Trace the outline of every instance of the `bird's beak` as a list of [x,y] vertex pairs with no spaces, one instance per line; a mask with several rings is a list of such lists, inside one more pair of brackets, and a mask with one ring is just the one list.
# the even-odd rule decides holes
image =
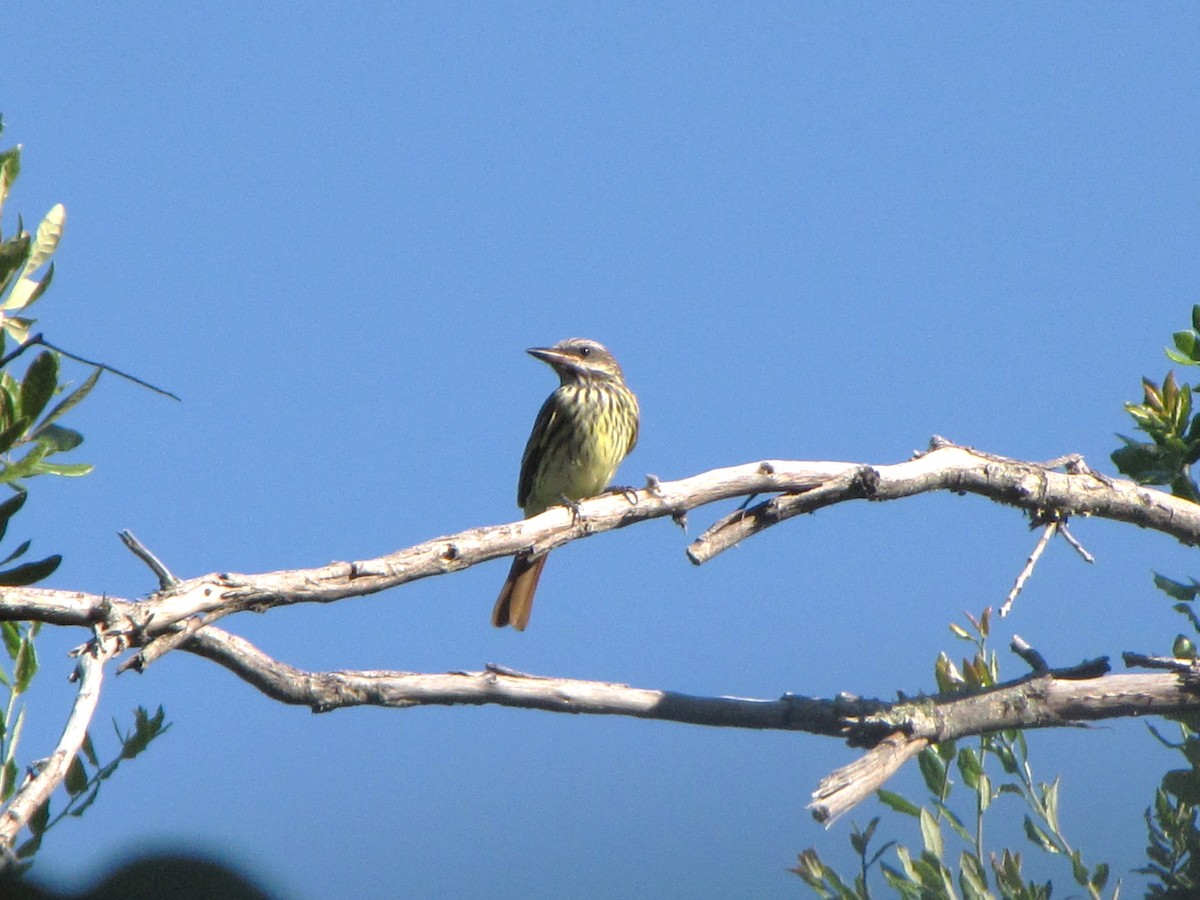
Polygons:
[[574,362],[573,358],[552,347],[547,347],[543,348],[529,348],[526,352],[538,359],[556,368],[560,366],[569,366]]

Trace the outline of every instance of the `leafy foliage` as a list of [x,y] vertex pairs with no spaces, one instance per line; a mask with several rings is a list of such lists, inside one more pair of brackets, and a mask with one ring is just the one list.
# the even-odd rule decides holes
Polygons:
[[[57,454],[75,449],[84,441],[81,433],[58,424],[59,419],[88,395],[100,377],[98,368],[80,385],[69,391],[59,380],[59,355],[46,350],[38,354],[19,377],[11,371],[25,345],[0,359],[0,481],[17,493],[0,504],[0,538],[6,532],[9,521],[25,502],[26,492],[23,481],[38,475],[82,476],[93,468],[84,463],[61,463],[50,459]],[[25,342],[34,321],[22,314],[46,292],[54,273],[52,258],[61,239],[66,212],[60,203],[51,209],[32,236],[19,226],[16,234],[6,238],[0,231],[0,354],[4,353],[6,336]],[[55,555],[0,570],[0,586],[26,586],[48,577],[58,567],[62,557]],[[20,146],[0,151],[0,210],[20,169]],[[4,557],[2,566],[23,556],[31,544],[26,541]],[[52,399],[65,392],[61,400],[51,406]]]
[[[1109,880],[1109,867],[1102,863],[1090,868],[1064,836],[1058,816],[1059,780],[1047,784],[1034,779],[1024,735],[1018,730],[980,736],[972,747],[946,742],[926,749],[917,759],[928,797],[920,804],[887,789],[876,792],[881,802],[899,815],[917,820],[921,842],[919,851],[891,839],[874,852],[869,845],[881,820],[877,816],[862,831],[855,826],[850,842],[861,863],[855,877],[849,881],[821,860],[815,849],[803,850],[793,871],[819,896],[841,900],[867,900],[871,897],[870,874],[876,866],[891,894],[916,900],[1011,898],[1015,900],[1049,900],[1052,883],[1025,880],[1020,853],[1010,849],[988,852],[984,848],[984,817],[996,801],[1011,796],[1024,805],[1023,825],[1026,838],[1039,850],[1068,862],[1073,881],[1091,898],[1101,898]],[[973,645],[974,653],[957,667],[944,652],[935,663],[935,679],[943,693],[971,692],[994,686],[1000,678],[997,654],[987,649],[991,609],[976,618],[968,616],[970,628],[951,624],[953,635]],[[893,849],[897,865],[886,862],[886,853]]]
[[71,763],[64,786],[68,797],[66,805],[51,819],[50,802],[40,808],[30,824],[31,837],[16,850],[18,860],[28,860],[40,847],[45,833],[67,816],[78,817],[83,815],[96,799],[102,783],[113,775],[123,761],[132,759],[144,751],[151,742],[169,729],[171,724],[165,722],[165,713],[161,705],[153,715],[140,706],[134,710],[134,726],[131,730],[123,732],[114,720],[113,724],[120,746],[118,754],[103,765],[99,762],[90,734],[86,737],[82,750]]
[[[11,519],[24,507],[28,494],[22,482],[38,475],[82,476],[91,471],[92,465],[59,462],[52,457],[76,449],[83,441],[81,433],[60,424],[60,420],[92,391],[102,371],[97,367],[82,384],[70,389],[60,381],[60,355],[47,350],[36,355],[21,374],[14,374],[14,364],[37,342],[29,337],[34,321],[26,315],[28,308],[45,294],[55,273],[52,258],[62,235],[66,212],[61,204],[52,208],[32,236],[18,223],[17,233],[6,238],[0,230],[0,483],[12,491],[0,504],[0,541],[6,536]],[[0,871],[9,863],[17,872],[28,868],[48,829],[67,816],[80,816],[96,799],[101,783],[113,775],[122,761],[134,758],[167,729],[162,708],[152,715],[140,707],[135,710],[133,728],[125,733],[114,723],[121,748],[115,758],[101,765],[89,735],[69,769],[65,784],[67,803],[53,819],[49,802],[38,809],[29,824],[30,838],[11,856],[0,859]],[[16,754],[26,714],[23,699],[40,667],[34,641],[40,625],[0,621],[0,634],[9,665],[0,664],[0,806],[9,801],[19,789],[22,777]],[[24,586],[41,581],[55,571],[62,559],[57,554],[38,560],[17,563],[31,547],[27,539],[0,559],[0,587]],[[20,146],[0,151],[0,211],[20,170]],[[5,342],[10,338],[19,345],[5,356]]]
[[[1175,749],[1183,756],[1186,767],[1165,772],[1151,807],[1144,812],[1148,832],[1147,865],[1137,871],[1157,879],[1148,887],[1148,897],[1177,898],[1200,896],[1200,830],[1196,827],[1200,803],[1200,716],[1188,715],[1177,717],[1179,741],[1170,741],[1150,725],[1150,730],[1163,745]],[[1141,483],[1168,485],[1176,496],[1200,503],[1200,491],[1190,469],[1200,457],[1200,414],[1193,415],[1193,386],[1178,384],[1172,370],[1160,385],[1143,378],[1144,403],[1125,405],[1139,430],[1150,436],[1151,442],[1140,442],[1121,436],[1125,445],[1111,455],[1120,470]],[[1200,592],[1200,582],[1190,578],[1186,583],[1155,574],[1153,584],[1173,602],[1173,609],[1187,620],[1193,633],[1200,632],[1200,617],[1194,607]],[[1190,329],[1173,334],[1174,348],[1166,348],[1166,355],[1176,363],[1189,366],[1200,365],[1200,304],[1192,308]],[[1197,660],[1196,641],[1182,633],[1174,639],[1170,653],[1178,659]]]
[[[1156,879],[1148,888],[1147,896],[1155,898],[1178,898],[1200,896],[1200,830],[1196,827],[1200,806],[1200,715],[1190,714],[1175,717],[1179,735],[1178,741],[1169,740],[1152,726],[1147,726],[1161,744],[1180,753],[1186,766],[1165,773],[1155,794],[1152,806],[1145,811],[1148,836],[1147,865],[1137,870]],[[1189,585],[1174,581],[1161,575],[1155,575],[1155,583],[1174,603],[1172,608],[1186,619],[1194,632],[1200,632],[1200,621],[1193,605],[1200,591],[1200,584],[1193,579]],[[1173,642],[1171,653],[1175,658],[1195,661],[1197,657],[1196,642],[1184,634],[1178,634]]]
[[[1125,407],[1138,429],[1150,437],[1150,441],[1138,441],[1123,435],[1117,435],[1125,445],[1111,455],[1119,471],[1142,484],[1167,485],[1177,497],[1200,503],[1200,490],[1189,469],[1200,459],[1200,415],[1193,415],[1193,386],[1178,384],[1173,371],[1169,371],[1160,385],[1147,378],[1142,379],[1143,403],[1126,403]],[[1167,355],[1176,362],[1186,365],[1200,365],[1200,304],[1192,308],[1192,329],[1174,334],[1175,350],[1167,349]]]

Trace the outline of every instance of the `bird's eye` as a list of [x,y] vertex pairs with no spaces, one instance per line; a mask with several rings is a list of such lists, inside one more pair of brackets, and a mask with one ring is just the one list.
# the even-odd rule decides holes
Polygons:
[[580,348],[580,355],[584,357],[591,356],[592,348],[588,346],[584,346]]

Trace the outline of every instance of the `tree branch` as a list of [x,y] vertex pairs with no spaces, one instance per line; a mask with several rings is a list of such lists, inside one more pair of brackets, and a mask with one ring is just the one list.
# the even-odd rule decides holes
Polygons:
[[50,796],[65,779],[69,768],[82,746],[99,700],[104,665],[123,648],[117,640],[97,640],[90,642],[81,649],[75,677],[79,682],[79,688],[73,708],[68,718],[62,735],[53,753],[37,765],[36,773],[31,775],[12,798],[0,817],[0,846],[6,854],[10,853],[17,837],[39,808],[47,802]]
[[[991,455],[934,438],[931,450],[904,463],[887,466],[871,466],[849,463],[763,463],[777,473],[798,474],[793,467],[809,465],[803,476],[818,479],[819,489],[782,488],[784,494],[744,511],[725,516],[695,541],[687,552],[697,565],[764,529],[792,517],[851,499],[890,500],[941,490],[976,494],[1039,514],[1053,510],[1059,518],[1074,515],[1103,517],[1164,532],[1187,544],[1200,543],[1200,505],[1125,480],[1111,479],[1091,471],[1075,456],[1040,464]],[[1056,472],[1051,465],[1065,462],[1068,471]]]
[[445,574],[532,548],[548,550],[585,537],[666,515],[677,519],[697,506],[767,492],[781,495],[721,519],[687,549],[692,562],[702,563],[727,547],[793,515],[852,499],[890,500],[932,491],[972,492],[1060,520],[1072,515],[1104,517],[1158,530],[1189,544],[1200,543],[1200,507],[1157,490],[1095,474],[1072,457],[1068,472],[1053,471],[1040,464],[1003,458],[936,441],[936,448],[904,463],[882,466],[834,462],[775,461],[718,469],[674,482],[651,481],[651,487],[635,492],[609,494],[580,502],[577,516],[561,505],[533,518],[500,525],[475,528],[436,538],[376,559],[332,563],[321,567],[256,574],[212,573],[165,586],[140,602],[69,592],[13,588],[0,590],[0,619],[29,619],[86,626],[102,620],[107,631],[123,630],[132,647],[144,647],[160,635],[164,645],[143,657],[146,662],[181,642],[178,623],[202,615],[206,624],[233,613],[310,602],[324,603],[368,595],[430,576]]
[[483,671],[434,674],[388,671],[308,672],[273,659],[246,640],[210,626],[188,638],[182,649],[220,664],[273,699],[289,704],[307,706],[316,712],[363,705],[398,708],[459,705],[497,705],[577,714],[620,715],[709,726],[806,731],[818,734],[846,736],[846,719],[883,709],[885,705],[868,701],[834,701],[787,695],[775,701],[732,697],[705,697],[604,682],[536,676],[489,664]]
[[[1189,544],[1200,543],[1200,506],[1158,491],[1093,473],[1077,456],[1040,464],[994,456],[934,439],[934,449],[903,463],[879,467],[854,463],[773,461],[715,470],[672,483],[651,477],[645,490],[613,493],[581,502],[577,511],[557,506],[529,520],[461,531],[374,559],[253,575],[216,573],[182,581],[131,535],[125,542],[153,571],[161,589],[139,601],[74,592],[29,588],[0,589],[0,620],[30,620],[93,627],[109,649],[83,666],[86,685],[99,684],[100,666],[124,647],[141,648],[125,665],[139,668],[177,647],[218,662],[273,699],[322,711],[351,706],[501,705],[561,712],[629,716],[711,726],[792,730],[841,737],[854,746],[874,748],[865,759],[830,776],[814,797],[818,815],[829,821],[868,793],[926,744],[1000,730],[1065,726],[1102,718],[1200,710],[1195,669],[1187,661],[1161,672],[1107,676],[1106,663],[1075,670],[1045,670],[988,690],[885,702],[855,698],[817,699],[789,694],[774,700],[697,696],[610,683],[539,677],[490,666],[481,671],[435,674],[377,671],[306,672],[268,657],[251,644],[212,625],[227,614],[306,602],[328,602],[367,595],[429,576],[444,574],[531,548],[547,550],[590,535],[667,515],[679,521],[687,511],[712,502],[767,492],[779,495],[721,519],[687,549],[690,559],[699,564],[734,543],[794,515],[852,499],[889,500],[937,490],[974,493],[1028,510],[1035,524],[1056,523],[1059,533],[1070,515],[1099,516],[1159,530]],[[83,688],[69,727],[86,713],[85,698],[95,700]]]

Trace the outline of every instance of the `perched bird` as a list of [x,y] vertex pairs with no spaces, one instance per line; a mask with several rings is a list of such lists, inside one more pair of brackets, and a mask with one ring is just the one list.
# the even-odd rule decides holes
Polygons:
[[[546,399],[539,412],[522,458],[517,499],[527,519],[557,504],[581,500],[604,492],[622,460],[636,445],[639,423],[638,399],[625,383],[619,364],[604,346],[592,340],[571,338],[547,348],[530,348],[527,352],[550,365],[560,377],[560,386]],[[499,628],[511,624],[517,631],[526,629],[536,588],[547,553],[518,552],[493,610],[492,623]]]

